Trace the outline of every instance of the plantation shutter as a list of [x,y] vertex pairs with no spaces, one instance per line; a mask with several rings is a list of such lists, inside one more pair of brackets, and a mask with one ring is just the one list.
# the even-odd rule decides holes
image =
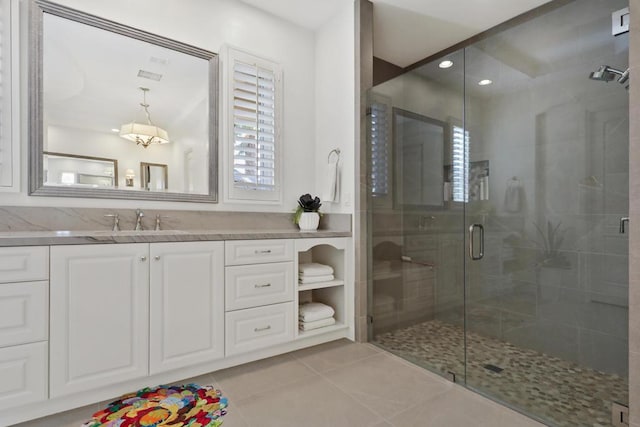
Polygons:
[[389,194],[389,137],[390,133],[389,106],[383,103],[373,103],[370,108],[370,132],[371,154],[371,171],[372,197],[381,197]]
[[11,131],[11,55],[11,6],[10,2],[6,0],[0,1],[0,187],[9,187],[13,185],[13,177],[14,173],[13,168],[17,168],[18,164],[13,165],[12,161],[16,157],[12,150]]
[[275,70],[252,62],[235,59],[233,63],[233,105],[232,109],[233,121],[233,185],[235,189],[264,192],[277,192],[277,168],[281,167],[278,163],[276,152],[279,148],[277,138],[277,107],[276,103],[277,77]]

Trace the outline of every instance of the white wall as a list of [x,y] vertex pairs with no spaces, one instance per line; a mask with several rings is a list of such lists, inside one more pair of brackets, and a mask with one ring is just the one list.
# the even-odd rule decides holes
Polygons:
[[321,211],[339,213],[353,213],[353,198],[355,191],[355,162],[354,158],[355,136],[355,34],[354,2],[349,0],[337,14],[317,31],[315,47],[316,74],[315,131],[316,142],[315,149],[315,191],[321,198],[327,175],[327,158],[331,150],[339,148],[341,152],[340,169],[341,181],[339,203],[330,203],[324,202]]
[[[28,197],[27,192],[27,164],[26,83],[27,69],[22,69],[22,142],[22,174],[21,192],[17,194],[0,194],[0,202],[4,205],[23,205],[83,207],[138,207],[176,209],[277,211],[288,212],[296,206],[296,200],[302,193],[313,192],[316,185],[314,156],[316,152],[315,143],[315,36],[313,32],[233,0],[138,0],[134,1],[122,0],[59,0],[58,3],[170,38],[219,53],[222,45],[228,44],[273,60],[282,64],[284,72],[284,192],[282,205],[231,204],[225,203],[212,204],[67,198]],[[349,120],[353,121],[352,107],[349,111]],[[353,135],[351,131],[349,145],[353,146]],[[352,32],[348,37],[348,43],[354,38]],[[28,48],[23,38],[23,52]],[[26,58],[22,58],[21,65],[26,65]],[[352,62],[353,52],[351,48],[350,57]]]

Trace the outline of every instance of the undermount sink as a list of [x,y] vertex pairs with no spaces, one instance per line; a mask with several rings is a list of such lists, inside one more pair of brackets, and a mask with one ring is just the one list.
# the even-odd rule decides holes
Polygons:
[[103,230],[90,232],[91,235],[100,236],[144,236],[167,235],[172,235],[185,234],[188,232],[181,230],[123,230],[119,231]]

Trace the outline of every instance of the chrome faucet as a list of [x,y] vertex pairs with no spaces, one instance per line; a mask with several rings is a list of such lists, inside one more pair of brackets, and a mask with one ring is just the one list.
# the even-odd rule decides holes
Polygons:
[[144,228],[142,222],[142,218],[144,217],[144,213],[139,209],[136,209],[136,220],[135,231],[140,231],[144,230]]
[[418,226],[419,230],[427,230],[429,225],[431,225],[436,219],[436,217],[432,215],[427,215],[429,216],[421,216],[419,220],[419,224]]
[[116,214],[108,214],[103,216],[108,217],[114,218],[113,219],[113,223],[112,232],[113,230],[115,232],[120,231],[119,222],[119,216],[116,212]]
[[161,219],[163,218],[167,218],[166,216],[162,216],[159,214],[157,214],[155,220],[155,231],[157,231],[161,230]]

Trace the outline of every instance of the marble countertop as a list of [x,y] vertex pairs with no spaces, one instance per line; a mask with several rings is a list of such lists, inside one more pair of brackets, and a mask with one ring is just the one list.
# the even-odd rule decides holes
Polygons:
[[247,240],[268,239],[286,239],[309,238],[338,237],[351,237],[351,232],[345,231],[320,230],[313,232],[304,232],[288,229],[272,229],[268,230],[187,230],[113,231],[92,230],[84,231],[28,231],[0,232],[0,247],[17,246],[24,246],[90,244],[129,243],[180,242],[195,241]]

